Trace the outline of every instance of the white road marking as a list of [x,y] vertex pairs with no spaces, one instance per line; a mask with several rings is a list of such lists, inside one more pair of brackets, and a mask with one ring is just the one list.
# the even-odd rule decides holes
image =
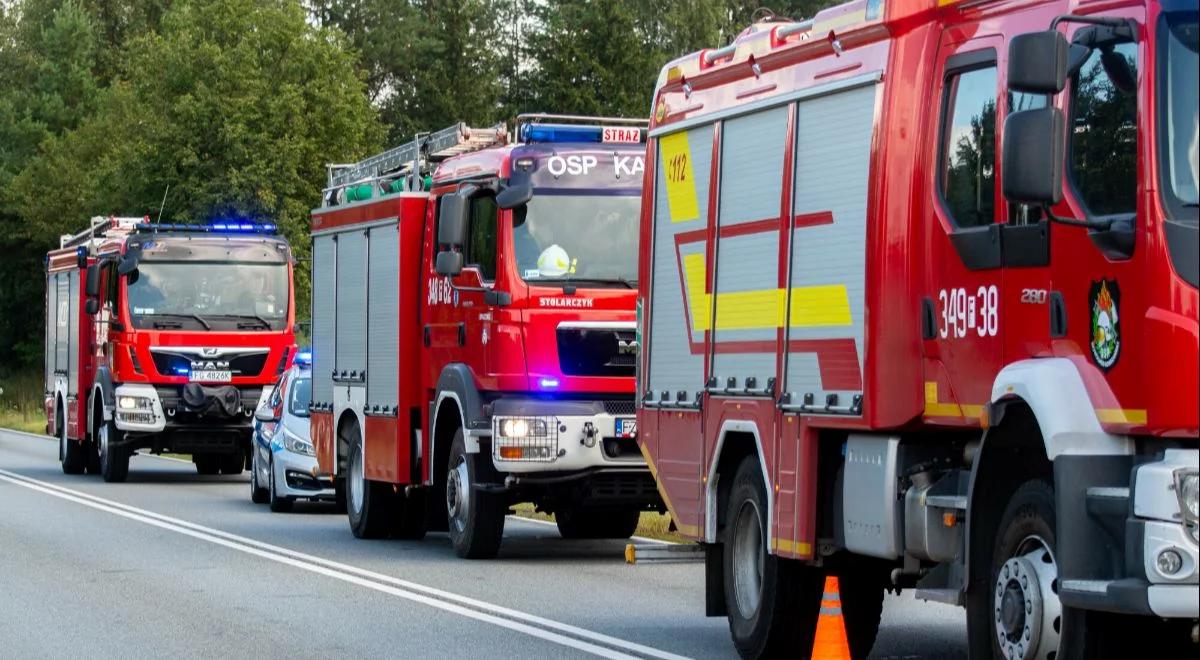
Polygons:
[[457,594],[266,543],[160,514],[0,469],[0,480],[102,511],[265,559],[329,577],[532,636],[546,641],[607,658],[651,657],[666,660],[682,660],[686,657],[643,645]]

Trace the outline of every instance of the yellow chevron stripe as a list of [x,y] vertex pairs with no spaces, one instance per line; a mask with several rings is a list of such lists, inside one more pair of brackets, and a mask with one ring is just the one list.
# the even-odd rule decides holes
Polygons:
[[925,416],[938,417],[952,417],[974,419],[981,419],[984,414],[984,406],[972,404],[960,404],[949,402],[943,402],[939,400],[937,383],[933,381],[926,381],[925,386],[925,399],[924,412]]
[[[717,297],[717,316],[715,328],[721,330],[773,329],[784,327],[785,314],[791,327],[845,327],[853,324],[846,285],[836,284],[791,288],[791,314],[787,314],[787,290],[778,288],[746,291],[719,293]],[[710,324],[711,294],[705,293],[705,256],[701,254],[690,254],[682,257],[688,293],[688,303],[691,311],[693,330],[699,333],[713,328]]]
[[1096,413],[1098,419],[1101,423],[1110,424],[1124,424],[1143,425],[1147,423],[1147,411],[1143,409],[1097,408]]

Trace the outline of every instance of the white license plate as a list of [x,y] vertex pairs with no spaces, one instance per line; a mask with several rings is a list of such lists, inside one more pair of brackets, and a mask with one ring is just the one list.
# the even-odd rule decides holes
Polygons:
[[231,382],[231,370],[200,370],[191,372],[190,376],[190,380],[194,382]]
[[616,437],[625,438],[635,437],[637,432],[637,425],[636,418],[618,418],[615,422],[615,427]]

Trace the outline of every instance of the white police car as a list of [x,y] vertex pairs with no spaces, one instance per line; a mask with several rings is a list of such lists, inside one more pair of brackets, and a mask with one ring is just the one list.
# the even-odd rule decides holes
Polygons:
[[318,466],[310,436],[310,427],[308,407],[311,396],[311,358],[304,352],[297,356],[294,366],[282,374],[271,395],[255,413],[255,426],[252,444],[251,473],[251,500],[256,503],[269,503],[272,511],[281,512],[290,510],[297,499],[323,500],[335,501],[335,493],[331,479],[317,477]]

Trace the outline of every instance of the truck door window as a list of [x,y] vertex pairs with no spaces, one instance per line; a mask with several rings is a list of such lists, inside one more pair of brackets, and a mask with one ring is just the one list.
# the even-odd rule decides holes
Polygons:
[[993,63],[986,67],[949,72],[946,83],[941,144],[940,183],[943,200],[953,222],[959,227],[978,227],[993,223],[995,202],[995,137],[997,70]]
[[496,219],[498,208],[493,197],[486,195],[471,199],[468,226],[468,235],[464,257],[467,265],[478,267],[484,281],[494,281],[496,269],[497,231]]
[[[1073,81],[1072,88],[1070,135],[1069,174],[1077,194],[1089,214],[1098,216],[1117,215],[1132,215],[1136,209],[1136,148],[1137,124],[1136,89],[1121,89],[1110,76],[1102,61],[1102,49],[1096,49],[1090,55]],[[1136,81],[1136,44],[1123,42],[1112,47],[1115,54],[1124,59]]]

